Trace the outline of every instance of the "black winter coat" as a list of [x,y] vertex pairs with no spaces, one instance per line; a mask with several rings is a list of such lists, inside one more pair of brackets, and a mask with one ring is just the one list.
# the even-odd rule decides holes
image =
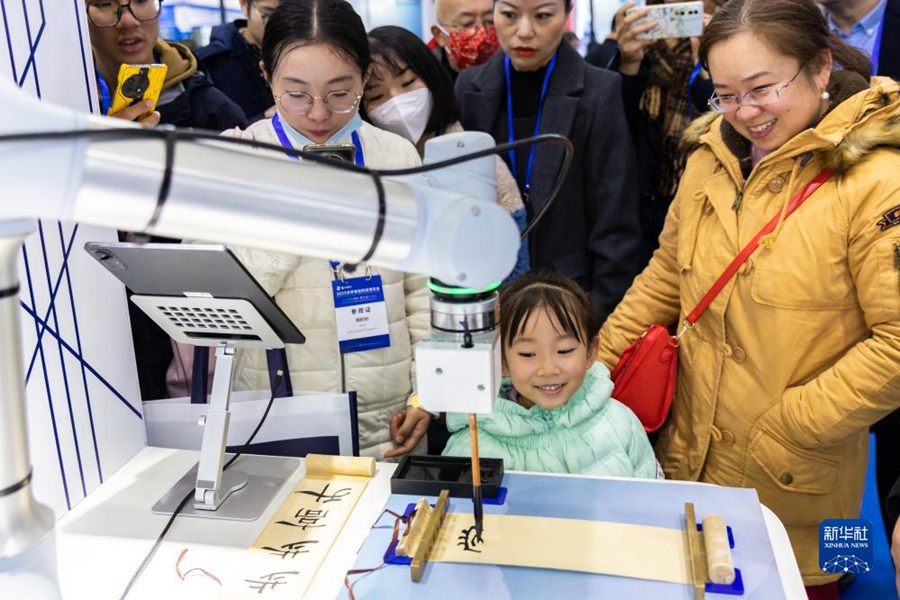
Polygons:
[[251,123],[264,118],[264,114],[274,103],[271,91],[261,72],[259,51],[248,43],[241,33],[240,28],[247,25],[245,20],[213,27],[209,45],[199,48],[195,52],[203,67],[218,88],[244,111]]

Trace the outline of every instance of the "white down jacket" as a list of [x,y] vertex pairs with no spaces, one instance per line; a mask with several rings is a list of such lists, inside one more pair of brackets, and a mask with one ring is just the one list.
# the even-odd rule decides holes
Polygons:
[[[387,348],[344,355],[343,368],[337,338],[332,287],[333,274],[329,261],[242,247],[232,247],[233,252],[306,336],[307,344],[286,346],[293,389],[298,390],[340,393],[342,389],[358,392],[360,454],[380,458],[383,452],[391,448],[389,427],[392,415],[405,407],[413,391],[414,373],[413,347],[426,334],[429,326],[429,297],[426,277],[378,268],[372,268],[382,278],[388,317],[391,345]],[[358,131],[367,166],[378,169],[396,169],[416,166],[422,163],[414,146],[399,136],[364,123]],[[236,390],[268,389],[268,370],[264,351],[246,350],[238,354],[234,386]],[[231,130],[226,135],[279,144],[270,120],[261,120],[243,131]],[[363,264],[358,273],[366,272]]]

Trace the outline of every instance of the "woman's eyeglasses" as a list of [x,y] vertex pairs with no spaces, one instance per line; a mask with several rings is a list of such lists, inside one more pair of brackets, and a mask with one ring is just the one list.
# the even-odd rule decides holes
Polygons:
[[116,0],[101,0],[87,4],[87,12],[90,20],[97,28],[104,28],[115,27],[120,22],[123,12],[127,9],[135,19],[141,22],[152,21],[158,18],[161,8],[161,0],[132,0],[127,4],[122,5]]
[[793,82],[803,69],[801,68],[791,79],[782,85],[778,86],[773,86],[761,87],[741,95],[734,94],[720,95],[715,95],[710,98],[708,102],[709,107],[714,111],[720,113],[726,113],[735,111],[744,105],[757,106],[763,106],[771,104],[777,101],[780,97],[781,92],[784,90]]
[[316,100],[321,100],[330,112],[341,114],[345,114],[355,111],[363,95],[347,90],[331,91],[323,96],[315,96],[301,92],[292,92],[286,91],[274,97],[276,101],[282,110],[288,113],[302,115],[310,112]]

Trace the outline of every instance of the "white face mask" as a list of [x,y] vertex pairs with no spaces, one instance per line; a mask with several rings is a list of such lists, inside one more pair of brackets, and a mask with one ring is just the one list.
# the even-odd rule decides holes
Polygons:
[[433,98],[429,89],[425,87],[390,98],[384,103],[368,113],[373,123],[378,127],[402,136],[415,144],[417,143],[424,133],[433,108]]

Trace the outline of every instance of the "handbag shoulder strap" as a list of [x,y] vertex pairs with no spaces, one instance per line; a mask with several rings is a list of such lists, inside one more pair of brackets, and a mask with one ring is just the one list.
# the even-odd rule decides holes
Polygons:
[[[693,310],[687,316],[683,326],[688,329],[696,323],[717,296],[742,265],[756,250],[759,246],[759,242],[762,237],[774,231],[781,215],[776,215],[766,224],[728,266]],[[784,219],[791,215],[797,208],[831,177],[832,172],[826,169],[821,171],[812,181],[791,200],[785,211]]]

